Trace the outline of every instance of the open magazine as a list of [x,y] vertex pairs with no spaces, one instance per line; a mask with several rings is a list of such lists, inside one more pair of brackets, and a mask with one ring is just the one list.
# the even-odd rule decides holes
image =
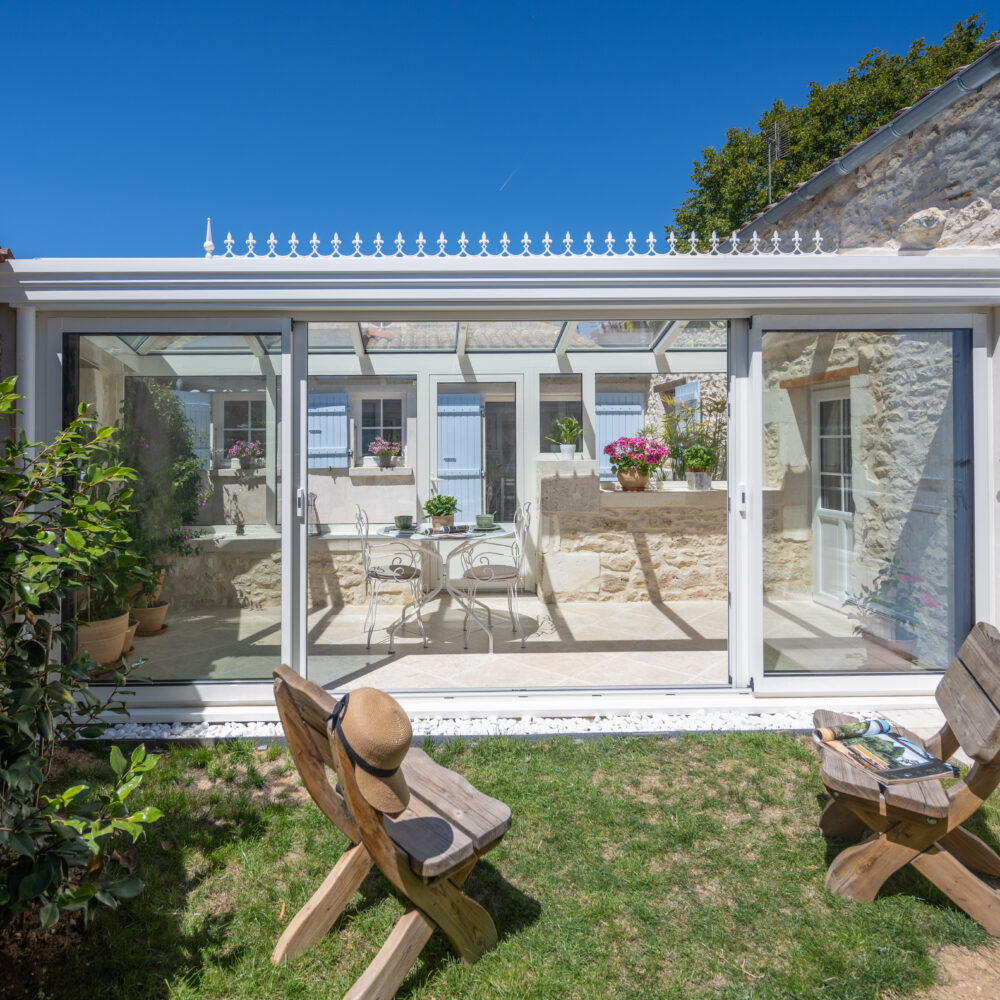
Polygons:
[[891,730],[891,723],[884,718],[836,726],[814,729],[813,736],[817,743],[846,757],[882,782],[901,782],[955,776],[958,772],[957,768],[933,756],[916,744]]

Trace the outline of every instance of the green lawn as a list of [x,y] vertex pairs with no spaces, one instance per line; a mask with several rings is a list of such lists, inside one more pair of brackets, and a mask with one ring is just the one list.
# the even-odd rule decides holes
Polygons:
[[[483,790],[510,803],[515,821],[503,844],[476,867],[466,887],[492,913],[500,934],[500,945],[473,967],[463,968],[439,932],[432,939],[398,995],[424,998],[676,998],[876,1000],[889,990],[902,998],[934,980],[933,950],[950,943],[978,946],[989,936],[911,869],[894,876],[873,906],[846,901],[824,891],[824,873],[837,848],[821,838],[815,826],[824,798],[815,754],[803,739],[773,734],[735,734],[659,739],[546,740],[536,745],[502,739],[450,744],[430,751],[439,761],[462,772]],[[284,749],[258,753],[245,743],[222,749],[176,749],[164,755],[137,795],[166,812],[137,848],[137,873],[147,882],[144,894],[116,911],[100,913],[90,934],[43,968],[33,989],[53,998],[340,998],[370,961],[402,909],[375,872],[321,946],[278,969],[269,964],[270,952],[283,927],[323,879],[347,843],[305,796]],[[1000,839],[1000,815],[994,806],[973,828],[995,847]],[[79,769],[60,780],[79,780]]]

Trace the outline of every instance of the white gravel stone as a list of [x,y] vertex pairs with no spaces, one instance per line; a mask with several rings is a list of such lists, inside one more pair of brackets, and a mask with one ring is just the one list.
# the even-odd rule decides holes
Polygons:
[[[685,714],[643,714],[636,712],[592,718],[526,715],[519,718],[469,718],[416,717],[411,720],[414,735],[456,737],[503,735],[517,736],[598,734],[663,733],[718,731],[806,730],[812,727],[812,712],[793,712],[749,714],[730,711],[712,712],[701,711]],[[280,724],[251,722],[207,723],[186,723],[158,724],[123,723],[109,727],[102,738],[124,740],[219,739],[277,737],[282,735]]]

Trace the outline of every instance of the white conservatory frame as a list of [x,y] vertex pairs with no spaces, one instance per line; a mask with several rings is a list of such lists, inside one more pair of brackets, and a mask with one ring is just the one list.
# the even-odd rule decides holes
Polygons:
[[[762,334],[767,330],[878,329],[972,329],[975,570],[974,617],[1000,623],[1000,592],[996,578],[1000,516],[995,421],[1000,379],[996,351],[1000,326],[1000,251],[938,251],[914,256],[885,251],[830,254],[797,252],[784,253],[699,254],[423,255],[209,257],[204,259],[11,260],[0,264],[0,299],[17,310],[17,369],[25,396],[21,424],[31,439],[47,439],[59,430],[62,418],[62,346],[64,333],[203,333],[280,334],[282,483],[282,661],[302,664],[306,648],[305,588],[307,533],[305,513],[306,454],[302,444],[308,375],[324,374],[316,359],[336,358],[336,375],[417,375],[417,492],[427,491],[435,461],[432,407],[437,383],[468,380],[516,383],[518,406],[518,479],[528,500],[535,480],[526,458],[539,438],[539,375],[580,374],[585,418],[584,456],[594,456],[593,407],[597,374],[704,371],[703,353],[664,354],[666,343],[644,351],[577,351],[464,353],[461,336],[454,353],[365,353],[359,341],[353,353],[307,357],[307,322],[347,320],[656,319],[713,319],[729,321],[730,456],[729,485],[730,668],[732,688],[759,696],[881,694],[926,695],[937,685],[937,674],[764,676],[762,660]],[[217,715],[269,717],[270,685],[262,682],[165,683],[135,700],[159,718],[216,706]],[[581,712],[598,697],[606,707],[655,709],[678,701],[662,689],[617,689],[605,688],[531,694],[533,711],[545,702],[557,711]],[[496,701],[474,692],[454,692],[453,708],[480,712]],[[204,373],[195,359],[176,359],[191,374]],[[428,692],[427,705],[444,695]]]

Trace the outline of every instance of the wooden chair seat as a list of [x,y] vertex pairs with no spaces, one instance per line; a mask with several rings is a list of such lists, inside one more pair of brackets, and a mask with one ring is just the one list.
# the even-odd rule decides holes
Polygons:
[[396,818],[385,817],[385,825],[390,838],[407,855],[412,872],[428,881],[446,875],[473,857],[479,857],[497,845],[511,826],[511,813],[506,804],[477,790],[463,777],[435,762],[420,749],[412,748],[401,766],[412,796],[408,808]]
[[[322,812],[353,842],[329,875],[289,924],[270,957],[275,964],[303,952],[323,939],[375,864],[408,905],[376,957],[347,994],[344,1000],[374,1000],[393,996],[436,927],[442,929],[465,964],[471,964],[497,943],[497,931],[486,909],[460,891],[479,857],[496,846],[512,824],[510,809],[502,802],[478,791],[466,779],[433,761],[423,751],[411,747],[401,765],[410,793],[407,809],[393,817],[374,809],[359,793],[353,765],[332,724],[337,701],[320,688],[283,665],[275,671],[275,697],[287,741],[305,786]],[[331,769],[339,780],[334,787],[327,776]]]
[[[1000,895],[972,872],[1000,876],[1000,856],[963,826],[1000,784],[1000,633],[989,624],[976,624],[941,680],[935,695],[947,721],[940,731],[925,742],[905,730],[897,730],[944,761],[950,759],[960,747],[976,762],[969,774],[946,789],[939,779],[884,784],[833,750],[820,748],[822,780],[832,798],[819,820],[824,835],[856,842],[836,856],[827,874],[826,885],[832,892],[862,901],[872,901],[887,878],[910,863],[991,933],[1000,935]],[[817,728],[859,721],[850,716],[818,710],[813,717]]]

